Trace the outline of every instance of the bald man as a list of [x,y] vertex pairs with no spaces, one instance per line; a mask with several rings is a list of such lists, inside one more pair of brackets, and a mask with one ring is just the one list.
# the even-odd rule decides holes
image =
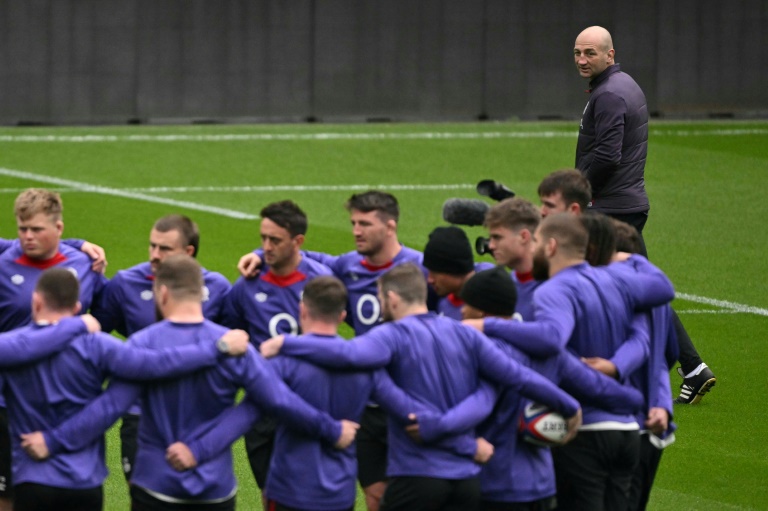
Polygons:
[[[591,208],[618,219],[635,227],[641,235],[648,217],[649,203],[644,183],[644,170],[647,154],[648,132],[648,111],[645,96],[638,84],[627,74],[623,72],[615,61],[615,52],[610,34],[604,27],[592,26],[582,31],[576,39],[574,47],[574,59],[579,74],[589,82],[589,98],[581,119],[577,144],[575,167],[581,171],[589,181],[592,188]],[[641,253],[647,256],[644,241]]]

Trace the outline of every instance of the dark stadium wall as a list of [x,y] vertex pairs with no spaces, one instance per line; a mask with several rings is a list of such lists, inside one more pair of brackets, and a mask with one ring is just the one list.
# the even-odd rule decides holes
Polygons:
[[761,63],[768,60],[768,4],[763,0],[735,0],[728,2],[595,0],[526,2],[519,0],[120,0],[0,0],[0,124],[261,121],[384,121],[578,118],[584,105],[586,84],[578,78],[570,51],[578,31],[592,24],[601,24],[613,33],[618,62],[644,87],[652,113],[664,117],[755,117],[768,115],[768,68]]

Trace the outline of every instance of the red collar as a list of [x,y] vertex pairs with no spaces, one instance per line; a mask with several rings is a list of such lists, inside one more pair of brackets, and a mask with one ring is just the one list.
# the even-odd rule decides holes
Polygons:
[[374,272],[390,268],[393,264],[393,261],[390,261],[382,265],[374,265],[366,260],[364,258],[361,262],[361,265],[370,271]]
[[451,293],[446,296],[447,299],[453,306],[458,307],[463,306],[465,302],[457,295],[455,293]]
[[515,274],[519,283],[526,283],[531,281],[534,280],[533,276],[532,271],[528,272],[517,272],[516,270]]
[[307,275],[297,270],[295,270],[290,274],[283,276],[279,276],[275,274],[270,270],[263,274],[262,275],[261,280],[279,287],[288,287],[306,279]]
[[45,260],[41,260],[33,259],[24,254],[14,261],[18,264],[43,270],[53,267],[67,260],[67,257],[58,252],[52,257]]

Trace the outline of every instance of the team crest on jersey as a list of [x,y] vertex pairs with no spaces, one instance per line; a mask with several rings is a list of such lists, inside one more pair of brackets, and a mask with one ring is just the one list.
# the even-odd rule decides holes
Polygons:
[[73,274],[75,277],[79,279],[79,277],[78,273],[76,269],[71,267],[67,267],[69,268],[66,268],[69,272]]
[[16,274],[11,277],[11,282],[16,285],[20,285],[24,283],[25,279],[22,275],[18,274]]
[[153,299],[153,292],[150,290],[145,290],[140,293],[140,298],[145,301],[149,301]]
[[259,292],[254,295],[254,299],[258,302],[262,303],[266,301],[268,297],[267,293]]
[[206,302],[209,300],[210,296],[210,292],[207,286],[203,286],[202,291],[202,302]]

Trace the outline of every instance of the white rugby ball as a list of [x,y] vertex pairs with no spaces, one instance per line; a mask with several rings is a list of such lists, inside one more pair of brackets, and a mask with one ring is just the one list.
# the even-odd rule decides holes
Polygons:
[[543,405],[535,403],[530,403],[525,408],[520,417],[519,426],[519,430],[524,440],[535,445],[540,446],[550,447],[562,445],[567,432],[567,420],[560,414]]

